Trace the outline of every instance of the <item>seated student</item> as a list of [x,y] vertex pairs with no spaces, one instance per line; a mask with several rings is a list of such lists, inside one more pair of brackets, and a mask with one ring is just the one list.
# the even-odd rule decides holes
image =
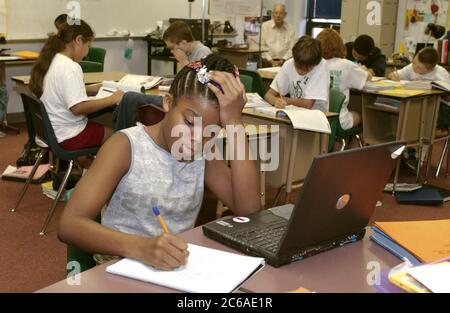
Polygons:
[[[61,218],[58,235],[61,240],[89,252],[103,254],[94,256],[99,264],[111,258],[104,255],[129,257],[163,270],[171,270],[187,263],[187,243],[176,235],[193,228],[203,199],[204,184],[237,215],[248,215],[260,210],[258,175],[254,162],[249,159],[249,149],[247,140],[235,141],[233,151],[242,149],[242,159],[230,160],[230,168],[223,160],[205,160],[197,150],[203,150],[206,141],[214,138],[204,134],[197,137],[193,132],[201,134],[206,126],[242,126],[242,110],[246,102],[245,91],[238,78],[233,75],[235,68],[226,60],[216,55],[211,55],[198,62],[185,67],[178,73],[168,95],[164,97],[165,118],[159,123],[150,127],[139,126],[118,132],[104,144],[86,175],[81,179]],[[152,212],[152,205],[157,205],[167,225],[170,234],[165,234]],[[107,202],[101,225],[93,221]],[[232,131],[227,131],[227,137],[238,136]],[[209,73],[203,74],[200,70],[204,66]]]
[[382,77],[385,75],[386,65],[386,56],[382,54],[381,50],[377,47],[375,45],[373,38],[367,35],[361,35],[354,42],[350,42],[346,44],[347,50],[347,59],[353,62],[356,62],[361,65],[373,76],[378,76]]
[[347,52],[343,40],[335,30],[331,29],[326,29],[319,33],[317,40],[321,43],[322,55],[326,61],[330,72],[330,77],[331,81],[330,88],[339,90],[347,97],[342,107],[340,114],[340,121],[342,129],[350,129],[360,124],[361,120],[361,115],[357,112],[349,112],[348,105],[350,98],[350,88],[362,90],[367,80],[371,80],[371,75],[360,67],[345,58]]
[[183,67],[194,61],[198,61],[204,57],[213,54],[211,50],[200,42],[195,40],[191,30],[189,26],[185,23],[181,21],[176,21],[171,24],[163,34],[163,39],[165,42],[167,47],[175,57],[179,63],[179,68]]
[[308,36],[304,36],[297,41],[292,50],[293,58],[284,63],[265,96],[266,101],[278,108],[283,108],[289,105],[293,105],[310,109],[315,109],[327,112],[329,108],[329,80],[330,82],[329,71],[326,62],[322,57],[322,52],[318,41]]
[[117,91],[105,99],[89,100],[87,93],[98,93],[99,85],[85,87],[82,69],[78,63],[86,56],[90,45],[94,38],[94,33],[88,24],[81,20],[79,25],[70,25],[66,23],[59,31],[48,38],[32,70],[30,84],[30,90],[41,99],[45,106],[58,141],[63,149],[70,150],[75,150],[100,145],[112,134],[112,130],[102,125],[87,120],[87,115],[115,105],[120,102],[123,96],[123,91]]
[[[428,47],[421,50],[416,56],[411,64],[398,71],[394,72],[389,75],[389,79],[397,81],[404,80],[415,81],[415,80],[438,81],[444,81],[450,83],[450,74],[446,69],[439,65],[439,55],[436,49],[432,47]],[[450,96],[445,96],[441,102],[437,126],[439,128],[448,129],[450,125]]]

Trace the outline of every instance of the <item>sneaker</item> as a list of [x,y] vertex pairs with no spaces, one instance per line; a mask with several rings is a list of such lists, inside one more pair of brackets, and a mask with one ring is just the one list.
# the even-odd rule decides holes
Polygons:
[[1,131],[0,132],[0,139],[3,138],[7,137],[6,136],[6,133],[5,133]]

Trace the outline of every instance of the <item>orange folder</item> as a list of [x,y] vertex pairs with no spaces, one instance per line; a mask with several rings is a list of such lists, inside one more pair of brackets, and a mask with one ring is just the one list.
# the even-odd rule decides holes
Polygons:
[[39,57],[39,53],[38,52],[30,51],[14,51],[16,52],[11,52],[10,55],[15,56],[22,57],[20,58],[27,59],[31,59],[33,60],[38,58]]
[[375,225],[377,227],[420,260],[427,263],[434,262],[450,256],[450,220],[437,220],[435,221],[421,221],[399,222],[376,222]]

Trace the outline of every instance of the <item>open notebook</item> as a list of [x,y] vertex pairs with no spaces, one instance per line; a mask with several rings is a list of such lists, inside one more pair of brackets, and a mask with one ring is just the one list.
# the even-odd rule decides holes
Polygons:
[[124,259],[112,265],[107,267],[106,271],[110,273],[119,275],[187,292],[198,293],[229,293],[234,291],[243,283],[265,265],[264,259],[240,255],[190,244],[188,245],[189,255],[189,260],[187,265],[173,271],[163,271],[157,270],[138,261],[128,259]]
[[297,129],[312,131],[324,133],[331,134],[331,128],[328,120],[326,116],[322,111],[316,110],[311,110],[290,105],[283,109],[276,108],[272,106],[264,107],[254,107],[255,111],[265,114],[273,116],[287,116],[291,121],[294,128]]

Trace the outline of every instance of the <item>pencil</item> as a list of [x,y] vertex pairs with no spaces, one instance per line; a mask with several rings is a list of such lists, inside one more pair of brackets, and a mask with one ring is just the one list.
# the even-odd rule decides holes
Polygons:
[[275,81],[276,84],[277,90],[281,100],[283,100],[283,96],[282,95],[279,87],[278,80]]
[[168,228],[167,227],[163,219],[160,214],[159,209],[155,206],[153,206],[152,210],[156,217],[156,218],[160,224],[163,229],[164,233],[169,234]]

